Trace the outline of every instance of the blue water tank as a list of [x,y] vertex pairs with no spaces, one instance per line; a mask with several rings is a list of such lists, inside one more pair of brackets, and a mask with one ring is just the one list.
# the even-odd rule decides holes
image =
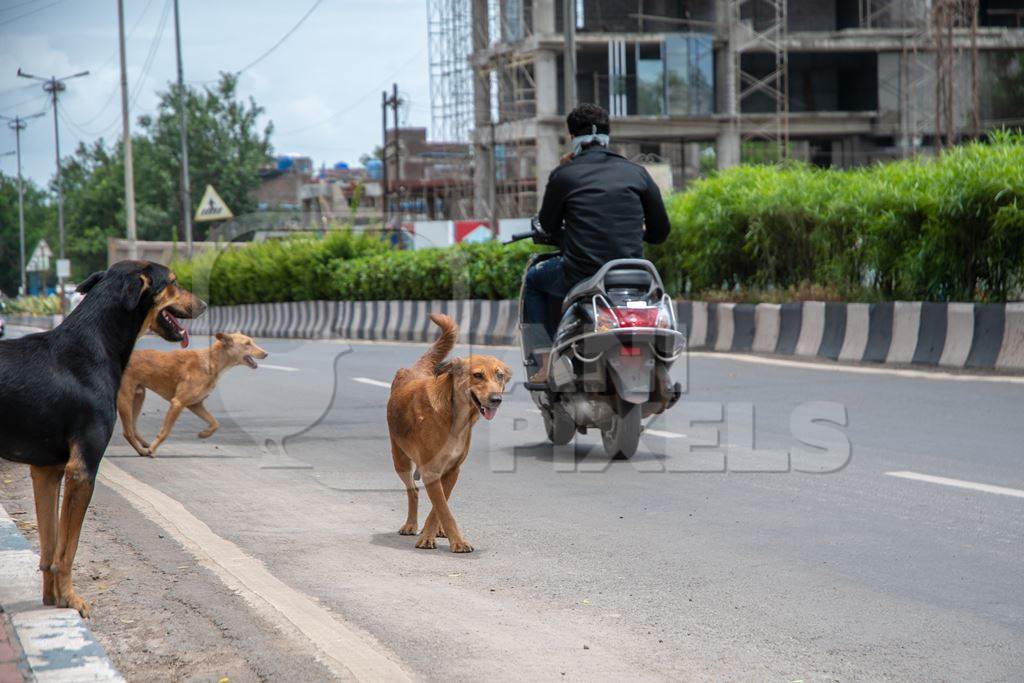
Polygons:
[[277,158],[277,170],[284,171],[290,168],[294,165],[294,158],[282,156]]
[[349,169],[349,164],[345,162],[337,162],[334,166],[335,171],[336,170],[345,170]]
[[370,159],[365,163],[369,178],[374,180],[378,180],[382,179],[383,173],[383,165],[380,159]]

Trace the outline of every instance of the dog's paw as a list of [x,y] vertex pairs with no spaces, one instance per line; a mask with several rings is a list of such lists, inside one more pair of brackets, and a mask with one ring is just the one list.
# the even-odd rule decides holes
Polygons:
[[399,529],[398,533],[405,536],[416,535],[417,533],[417,526],[415,525],[405,524]]
[[416,548],[421,549],[436,549],[436,542],[434,538],[421,538],[416,544]]
[[90,610],[86,602],[75,593],[73,592],[65,596],[58,597],[56,602],[59,607],[64,607],[74,609],[79,612],[81,618],[88,618]]
[[140,456],[144,457],[148,457],[152,458],[155,457],[155,451],[147,446],[138,451]]
[[451,542],[450,549],[452,553],[469,553],[474,551],[473,546],[468,542],[464,540],[455,541]]
[[144,448],[148,449],[150,446],[150,442],[147,441],[143,439],[139,438],[138,443]]
[[448,538],[447,535],[443,529],[439,529],[437,532],[436,536],[439,538]]
[[214,434],[218,430],[215,426],[214,428],[208,428],[203,430],[198,433],[198,437],[204,439],[208,438]]

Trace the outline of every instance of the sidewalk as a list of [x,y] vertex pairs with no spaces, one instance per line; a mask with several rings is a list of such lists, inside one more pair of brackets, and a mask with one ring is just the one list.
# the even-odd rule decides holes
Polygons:
[[0,683],[27,681],[51,682],[62,681],[85,681],[124,682],[85,623],[75,610],[46,607],[41,604],[41,580],[38,568],[39,559],[4,508],[0,505]]

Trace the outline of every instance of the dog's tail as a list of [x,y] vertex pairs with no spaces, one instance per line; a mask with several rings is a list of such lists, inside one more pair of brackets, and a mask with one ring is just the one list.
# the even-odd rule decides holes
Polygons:
[[443,314],[434,313],[429,316],[431,321],[440,328],[441,334],[430,347],[427,351],[416,363],[416,368],[433,373],[438,365],[442,362],[456,344],[458,333],[458,326],[452,318]]

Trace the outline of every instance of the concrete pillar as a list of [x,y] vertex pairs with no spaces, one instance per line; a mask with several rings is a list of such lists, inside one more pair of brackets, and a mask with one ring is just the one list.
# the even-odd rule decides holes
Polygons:
[[537,127],[536,150],[537,196],[537,208],[539,209],[550,172],[558,166],[560,157],[560,140],[562,129],[561,125],[552,123],[543,123],[538,121]]
[[[474,59],[474,121],[473,142],[473,217],[478,218],[491,218],[496,217],[494,203],[495,194],[494,181],[494,171],[492,162],[493,144],[490,138],[491,132],[491,84],[489,68],[478,65]],[[472,11],[473,38],[472,43],[474,58],[479,56],[489,47],[488,0],[473,0]]]
[[[538,50],[534,57],[534,69],[536,120],[536,172],[538,209],[542,198],[549,174],[558,164],[560,156],[560,142],[561,126],[542,121],[546,117],[554,117],[558,115],[558,99],[557,52],[552,51]],[[532,9],[533,15],[533,29],[536,36],[555,34],[555,0],[534,0]]]
[[683,169],[682,173],[684,186],[694,179],[698,177],[700,173],[700,144],[695,142],[688,142],[683,144],[683,161],[682,165]]
[[533,0],[532,6],[533,18],[533,31],[535,35],[554,34],[556,25],[555,16],[555,0]]
[[737,27],[733,25],[733,9],[728,0],[716,0],[715,6],[716,18],[720,25],[725,27],[725,44],[716,50],[715,61],[718,99],[716,103],[718,112],[727,116],[716,139],[716,161],[718,169],[725,169],[740,163],[740,139],[738,90],[737,57],[735,53],[737,38],[734,34]]

